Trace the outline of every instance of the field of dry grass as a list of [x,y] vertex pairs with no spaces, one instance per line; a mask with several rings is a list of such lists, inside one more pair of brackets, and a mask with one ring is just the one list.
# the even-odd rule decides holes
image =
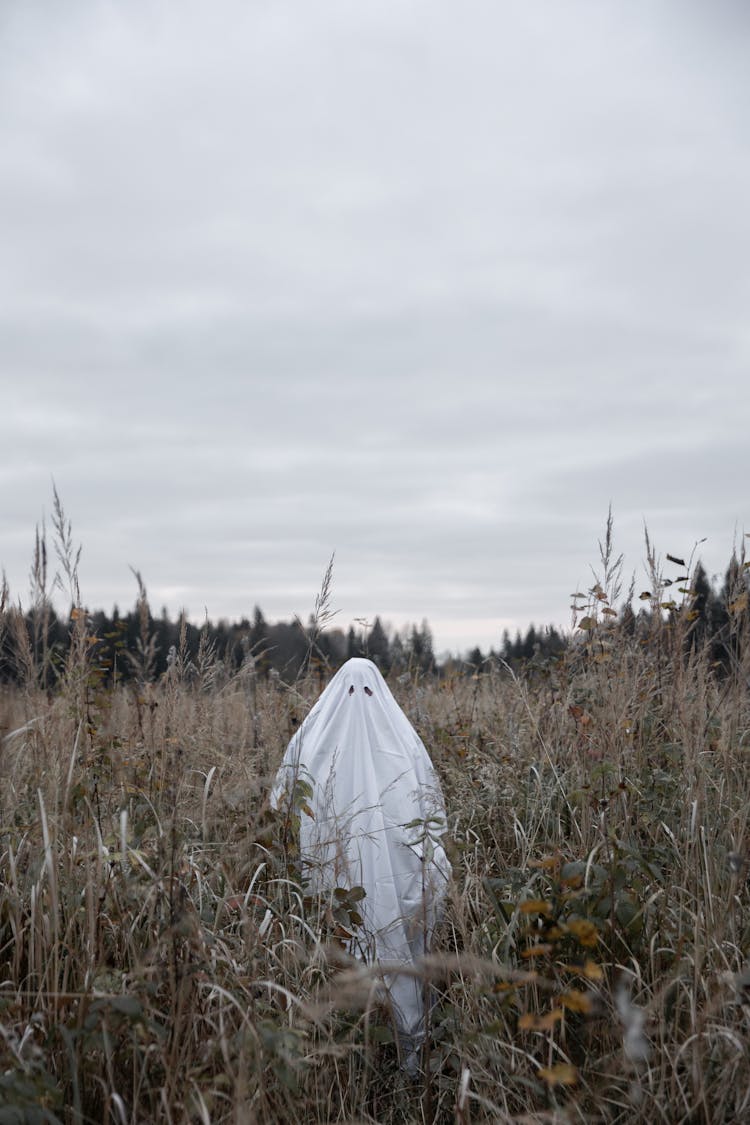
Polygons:
[[[689,601],[632,633],[609,614],[607,584],[592,599],[586,627],[561,660],[522,671],[394,681],[391,688],[434,757],[449,811],[454,880],[439,938],[424,971],[436,997],[421,1079],[413,1083],[402,1070],[374,970],[348,961],[336,936],[349,921],[345,896],[333,903],[311,902],[300,885],[293,844],[268,808],[269,784],[294,726],[321,688],[316,673],[290,687],[246,668],[228,681],[214,677],[210,659],[188,679],[178,661],[162,681],[105,689],[92,666],[85,613],[74,622],[76,637],[53,692],[36,687],[32,662],[23,685],[3,688],[0,707],[0,1122],[140,1123],[363,1122],[738,1122],[750,1119],[748,840],[750,806],[748,666],[750,648],[719,676],[701,647],[689,648]],[[15,644],[10,610],[6,643]]]

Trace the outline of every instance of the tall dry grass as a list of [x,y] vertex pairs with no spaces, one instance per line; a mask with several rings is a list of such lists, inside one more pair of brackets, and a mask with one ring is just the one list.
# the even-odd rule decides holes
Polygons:
[[348,922],[346,898],[312,903],[300,883],[293,842],[268,808],[269,784],[293,728],[321,687],[313,673],[292,687],[257,677],[251,662],[229,681],[217,676],[211,652],[189,674],[178,654],[163,680],[110,688],[97,676],[85,612],[75,615],[71,653],[50,687],[44,646],[26,643],[17,612],[4,608],[5,643],[17,648],[25,684],[3,690],[0,704],[0,1122],[382,1122],[738,1122],[750,1120],[748,842],[750,808],[748,644],[737,645],[735,666],[719,678],[704,651],[689,647],[690,597],[631,634],[612,613],[619,571],[605,542],[602,575],[580,607],[578,641],[555,663],[431,681],[410,679],[390,685],[432,754],[449,807],[454,881],[439,939],[423,970],[435,996],[422,1079],[413,1083],[398,1065],[397,1048],[374,970],[348,961],[337,936]]

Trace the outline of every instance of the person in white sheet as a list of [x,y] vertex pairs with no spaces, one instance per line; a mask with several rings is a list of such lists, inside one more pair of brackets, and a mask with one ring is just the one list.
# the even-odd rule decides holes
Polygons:
[[[291,799],[298,779],[313,786],[309,812],[300,815],[300,854],[312,893],[361,886],[367,894],[357,907],[363,919],[350,950],[364,960],[410,967],[427,952],[452,870],[441,841],[446,829],[446,814],[439,782],[423,743],[396,702],[377,667],[366,658],[350,659],[333,677],[288,745],[272,794],[272,804],[282,810]],[[417,976],[398,972],[385,974],[405,1065],[413,1073],[425,1032],[425,1004],[423,986]]]

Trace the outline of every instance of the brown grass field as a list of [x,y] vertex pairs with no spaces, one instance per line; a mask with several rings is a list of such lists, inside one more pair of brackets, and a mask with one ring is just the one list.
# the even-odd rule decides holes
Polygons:
[[428,748],[445,788],[454,875],[446,916],[423,974],[435,994],[421,1078],[412,1082],[401,1068],[375,970],[349,960],[341,945],[350,907],[344,894],[329,902],[310,901],[301,883],[292,836],[268,809],[269,785],[291,732],[321,688],[319,669],[290,687],[246,668],[228,679],[209,656],[190,679],[179,660],[161,681],[105,688],[97,672],[86,613],[75,614],[72,646],[53,690],[44,690],[17,611],[3,610],[4,645],[16,653],[23,683],[2,689],[0,704],[0,1123],[251,1123],[562,1122],[695,1123],[750,1121],[748,841],[750,716],[745,606],[736,609],[735,661],[719,675],[705,648],[690,645],[691,594],[628,631],[613,612],[615,569],[605,556],[602,578],[590,593],[584,628],[559,660],[471,676],[457,670],[434,680],[402,675],[390,687]]

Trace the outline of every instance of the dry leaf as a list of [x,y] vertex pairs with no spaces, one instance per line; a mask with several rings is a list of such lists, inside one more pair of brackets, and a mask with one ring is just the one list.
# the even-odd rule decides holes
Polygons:
[[548,1068],[542,1068],[537,1073],[538,1077],[542,1078],[547,1084],[553,1086],[560,1085],[571,1086],[576,1084],[578,1080],[578,1072],[576,1068],[570,1064],[560,1063]]
[[585,1014],[589,1014],[592,1009],[591,999],[589,995],[577,989],[569,989],[560,995],[559,1000],[560,1004],[568,1010]]
[[543,914],[549,916],[552,912],[551,904],[544,900],[540,899],[531,899],[523,902],[519,905],[519,909],[522,914]]

